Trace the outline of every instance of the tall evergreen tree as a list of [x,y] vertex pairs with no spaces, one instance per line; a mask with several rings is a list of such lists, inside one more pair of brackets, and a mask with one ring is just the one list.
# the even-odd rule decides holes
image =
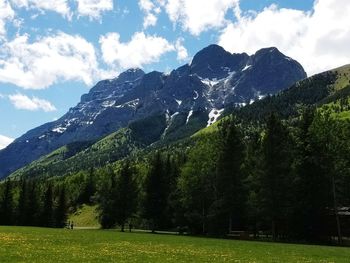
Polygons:
[[14,221],[13,214],[14,213],[13,206],[13,200],[12,183],[10,180],[6,180],[2,197],[0,201],[0,209],[1,213],[0,218],[0,224],[5,225],[12,225],[14,224],[13,219]]
[[234,229],[239,230],[244,227],[244,207],[246,199],[246,195],[243,183],[244,178],[242,169],[244,158],[244,146],[241,132],[233,118],[222,123],[219,129],[220,137],[219,150],[219,154],[217,162],[216,177],[216,200],[213,205],[215,210],[216,226],[214,226],[219,232],[228,233]]
[[27,225],[34,226],[39,225],[40,221],[39,217],[38,219],[40,212],[40,205],[37,186],[37,182],[33,181],[29,183],[28,182],[27,191],[27,195],[28,199],[27,202],[26,217],[26,221]]
[[93,167],[91,167],[88,173],[85,178],[84,183],[84,185],[80,195],[79,198],[78,202],[83,203],[91,204],[92,201],[91,198],[95,193],[96,189],[95,176],[95,171]]
[[335,234],[338,238],[338,242],[342,244],[342,232],[341,221],[338,209],[341,205],[339,191],[341,179],[341,174],[348,169],[349,148],[347,143],[349,135],[349,133],[343,133],[349,131],[344,127],[343,122],[336,119],[332,116],[332,110],[328,108],[325,109],[316,113],[314,121],[310,129],[312,134],[313,145],[317,151],[320,171],[322,176],[328,184],[328,188],[325,189],[325,196],[324,198],[328,200],[327,205],[328,215],[333,214],[334,216],[334,220],[331,229],[329,229],[328,235]]
[[67,204],[65,187],[63,186],[62,186],[59,192],[59,195],[57,205],[55,209],[54,218],[55,216],[55,226],[59,228],[61,228],[65,226],[67,219]]
[[27,183],[25,179],[21,181],[21,187],[19,195],[17,210],[17,224],[20,225],[25,226],[23,225],[28,225],[27,218],[28,202]]
[[288,226],[288,219],[290,212],[290,191],[289,191],[292,180],[290,175],[291,169],[291,150],[289,142],[289,135],[288,131],[276,114],[272,113],[269,117],[267,121],[266,133],[263,142],[263,171],[260,180],[260,195],[259,197],[265,218],[270,221],[273,240],[276,240],[280,234],[285,231]]
[[298,131],[298,146],[296,168],[296,176],[294,184],[294,192],[295,202],[293,216],[293,231],[297,238],[302,238],[311,241],[319,241],[325,235],[326,225],[326,219],[327,213],[326,208],[329,204],[330,182],[327,172],[323,168],[323,158],[321,157],[322,153],[319,143],[314,140],[314,135],[310,129],[314,121],[315,110],[308,108],[303,112]]
[[145,191],[144,210],[144,214],[145,218],[149,220],[152,232],[155,232],[156,228],[160,228],[163,226],[165,213],[167,204],[167,196],[166,187],[164,184],[164,167],[162,158],[160,153],[158,151],[151,161],[151,166],[145,182]]
[[124,227],[126,222],[133,214],[136,210],[137,206],[137,186],[133,178],[133,174],[132,169],[129,162],[127,160],[122,166],[120,173],[116,181],[116,186],[114,191],[115,195],[115,213],[116,221],[121,227],[121,231],[124,232]]
[[53,210],[54,212],[53,201],[53,189],[51,183],[49,183],[46,185],[46,189],[44,195],[44,200],[42,209],[41,214],[41,224],[44,226],[49,227],[53,227],[54,225],[54,220],[53,215],[54,217]]
[[116,223],[116,218],[115,214],[117,209],[115,199],[116,195],[115,191],[116,187],[116,180],[114,171],[111,167],[107,167],[103,172],[103,179],[97,190],[97,197],[99,216],[99,220],[102,227],[106,229],[114,227]]
[[215,199],[214,196],[216,186],[215,185],[215,173],[217,157],[217,146],[218,140],[217,135],[210,134],[202,137],[190,151],[187,161],[181,170],[181,171],[178,181],[178,186],[179,196],[181,204],[180,208],[183,212],[186,222],[189,227],[189,231],[196,234],[207,234],[209,231],[209,222],[211,217],[209,209]]

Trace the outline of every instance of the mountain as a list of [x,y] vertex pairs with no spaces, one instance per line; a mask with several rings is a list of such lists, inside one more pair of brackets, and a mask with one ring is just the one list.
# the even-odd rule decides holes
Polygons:
[[5,149],[0,151],[0,178],[6,177],[14,171],[63,146],[75,143],[89,144],[122,128],[129,127],[133,138],[143,145],[148,145],[158,140],[173,140],[190,135],[202,128],[215,122],[226,108],[235,107],[240,107],[287,88],[297,81],[305,78],[306,74],[301,65],[294,60],[284,55],[275,48],[263,48],[251,56],[244,54],[231,54],[218,45],[211,45],[198,52],[194,57],[191,63],[174,70],[169,74],[154,71],[147,74],[140,69],[130,69],[120,74],[117,78],[98,82],[89,92],[81,97],[81,102],[56,121],[45,124],[28,132],[16,140]]
[[235,114],[241,118],[247,120],[264,120],[272,111],[278,113],[283,118],[287,118],[299,115],[302,108],[307,105],[312,105],[318,107],[331,103],[335,103],[341,99],[347,99],[350,95],[350,65],[346,65],[341,67],[321,73],[297,82],[289,88],[276,94],[275,96],[271,96],[240,109],[234,109]]
[[[83,170],[87,170],[91,167],[102,167],[106,164],[113,162],[131,154],[136,159],[142,159],[149,152],[165,147],[170,151],[185,152],[194,145],[196,140],[206,136],[214,136],[218,129],[218,125],[221,121],[200,130],[191,137],[170,144],[166,141],[162,140],[148,148],[149,141],[145,141],[146,138],[155,138],[162,133],[162,128],[167,127],[161,116],[143,119],[132,123],[128,127],[119,130],[91,145],[84,143],[75,143],[66,145],[20,169],[13,173],[11,177],[51,176],[73,174]],[[285,120],[290,120],[292,126],[296,117],[300,117],[301,109],[306,106],[314,106],[320,109],[326,107],[332,109],[333,115],[343,119],[350,119],[350,111],[346,102],[350,96],[350,65],[321,73],[297,82],[289,88],[272,96],[268,96],[258,101],[240,108],[227,109],[225,114],[232,113],[249,127],[254,126],[259,127],[258,123],[263,123],[272,111],[276,113]],[[183,132],[184,125],[175,130],[179,133]],[[185,126],[191,126],[194,122],[190,122]],[[151,129],[158,126],[158,130]],[[173,134],[172,129],[167,130]]]

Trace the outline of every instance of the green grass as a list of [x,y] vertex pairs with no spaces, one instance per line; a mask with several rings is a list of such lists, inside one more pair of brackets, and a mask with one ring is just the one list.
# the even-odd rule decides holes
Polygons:
[[338,76],[336,82],[335,81],[334,86],[335,90],[340,90],[346,87],[350,84],[350,65],[346,65],[344,66],[343,66],[333,70],[334,72],[335,70],[338,74]]
[[96,206],[92,206],[84,205],[78,209],[73,214],[69,216],[69,221],[73,221],[75,226],[78,227],[95,227],[99,229],[100,225],[97,218]]
[[140,233],[121,233],[115,230],[110,231],[96,230],[78,230],[13,227],[0,227],[0,262],[88,262],[212,262],[333,262],[350,262],[350,248],[269,243],[213,239],[181,236]]

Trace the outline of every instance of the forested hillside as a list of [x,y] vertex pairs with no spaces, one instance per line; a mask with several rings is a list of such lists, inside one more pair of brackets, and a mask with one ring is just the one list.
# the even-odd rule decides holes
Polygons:
[[[105,228],[119,226],[123,229],[126,224],[155,231],[160,230],[173,230],[195,234],[221,236],[240,234],[262,239],[323,243],[342,242],[343,237],[350,237],[350,140],[350,129],[349,66],[312,77],[297,83],[286,91],[234,111],[214,125],[204,129],[193,136],[171,143],[154,144],[142,150],[132,151],[138,147],[130,147],[127,135],[129,130],[114,134],[91,146],[85,146],[77,155],[62,157],[68,149],[62,149],[33,164],[1,185],[0,193],[1,215],[1,224],[61,226],[68,211],[72,211],[82,204],[97,204],[100,223]],[[90,161],[124,149],[124,141],[129,148],[124,158],[97,168],[96,163]],[[44,169],[46,173],[35,174],[36,168]]]

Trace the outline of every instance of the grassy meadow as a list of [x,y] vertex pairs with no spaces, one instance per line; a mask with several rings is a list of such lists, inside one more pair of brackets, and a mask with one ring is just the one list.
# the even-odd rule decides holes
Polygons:
[[122,233],[116,230],[76,230],[21,227],[0,227],[0,262],[88,262],[220,262],[350,262],[350,248],[318,246],[270,243],[202,238],[172,235],[141,233]]

